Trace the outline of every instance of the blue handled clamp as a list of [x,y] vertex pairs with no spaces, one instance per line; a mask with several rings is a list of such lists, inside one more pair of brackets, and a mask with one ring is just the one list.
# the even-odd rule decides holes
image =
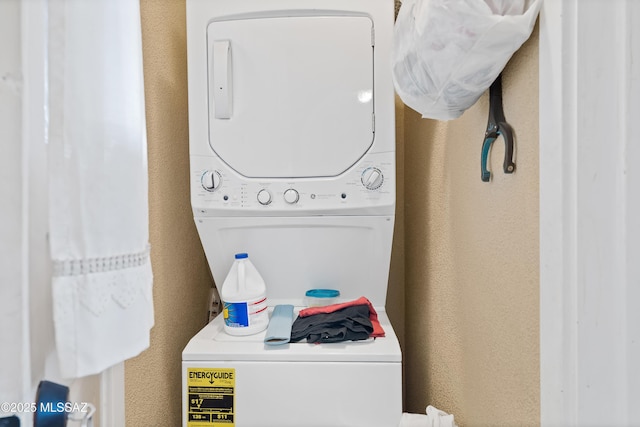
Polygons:
[[483,182],[490,182],[491,174],[487,167],[488,158],[492,143],[501,135],[505,142],[505,155],[503,165],[504,174],[512,174],[515,170],[515,164],[513,160],[514,154],[514,149],[513,128],[506,121],[503,109],[502,94],[501,73],[490,87],[490,98],[489,117],[481,154],[481,178]]

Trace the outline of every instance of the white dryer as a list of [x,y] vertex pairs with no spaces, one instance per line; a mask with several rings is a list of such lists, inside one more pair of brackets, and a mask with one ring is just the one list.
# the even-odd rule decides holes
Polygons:
[[183,427],[271,426],[276,427],[396,426],[402,413],[401,356],[398,340],[386,314],[385,305],[395,210],[395,143],[394,96],[390,68],[390,52],[393,27],[393,0],[187,0],[187,26],[191,175],[191,199],[196,224],[216,285],[221,286],[237,252],[247,252],[266,282],[269,305],[288,304],[303,308],[305,291],[316,288],[339,289],[342,302],[365,296],[373,303],[387,336],[366,341],[323,344],[298,343],[275,347],[263,345],[264,333],[246,337],[226,335],[220,315],[194,337],[182,352]]

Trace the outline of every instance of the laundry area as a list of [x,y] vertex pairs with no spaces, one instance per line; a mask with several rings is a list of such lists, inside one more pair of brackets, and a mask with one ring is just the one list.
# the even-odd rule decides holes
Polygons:
[[[57,171],[88,198],[127,192],[127,207],[110,214],[95,201],[81,213],[106,221],[126,216],[126,225],[109,234],[90,227],[95,239],[55,244],[63,233],[49,232],[46,213],[1,231],[26,245],[2,261],[3,271],[23,260],[22,281],[42,285],[10,288],[22,292],[21,324],[33,329],[15,330],[15,342],[25,341],[19,372],[5,378],[23,387],[13,394],[35,399],[33,405],[91,401],[90,412],[46,418],[23,404],[22,425],[33,418],[35,427],[85,426],[280,427],[392,427],[539,424],[540,415],[538,30],[535,11],[514,53],[497,60],[484,58],[488,77],[479,83],[457,80],[440,89],[448,94],[427,106],[414,93],[425,88],[424,76],[402,72],[443,63],[438,43],[431,43],[430,64],[416,64],[413,51],[402,50],[400,29],[420,25],[420,1],[364,0],[140,0],[141,63],[132,55],[145,86],[118,87],[122,97],[95,103],[72,84],[109,64],[114,75],[122,68],[107,51],[101,56],[78,35],[60,0],[47,7],[35,1],[25,9],[44,10],[56,25],[45,27],[45,35],[62,37],[41,48],[65,55],[49,69],[66,71],[65,89],[54,93],[104,107],[105,116],[131,119],[138,166],[134,180],[120,179],[132,164],[122,162],[116,175],[99,160],[95,170],[73,162],[87,176],[78,180],[71,167]],[[58,194],[32,184],[46,181],[49,164],[44,155],[31,165],[19,147],[1,164],[13,177],[34,169],[43,173],[12,189],[34,212],[67,207],[68,187],[58,186]],[[83,122],[83,102],[53,103],[54,131]],[[0,89],[11,92],[11,111],[21,111],[19,72],[1,75]],[[52,133],[48,161],[73,158],[70,147],[58,131]],[[34,248],[48,261],[48,242],[54,242],[53,266],[30,264],[18,256]],[[38,217],[39,244],[26,244],[19,231],[31,227]],[[464,86],[466,106],[438,104]],[[81,216],[57,215],[65,231],[84,223]],[[100,143],[124,157],[111,143],[123,137],[100,131]],[[30,388],[61,366],[60,384],[43,380],[31,397]],[[120,253],[99,256],[105,235]],[[31,20],[14,29],[28,46]],[[118,325],[90,329],[110,316],[116,309]],[[19,426],[18,416],[0,416],[0,427]],[[75,244],[80,248],[69,261],[65,250]],[[96,55],[96,61],[82,61],[81,51]],[[53,271],[54,305],[47,275]],[[15,17],[29,15],[12,6]],[[4,127],[13,115],[0,115]]]
[[[301,426],[397,426],[404,411],[423,415],[428,404],[455,415],[456,423],[490,423],[498,417],[506,423],[535,423],[538,418],[537,251],[537,36],[536,31],[505,69],[503,76],[505,114],[518,136],[516,173],[503,173],[504,144],[500,138],[493,146],[489,167],[494,175],[491,183],[481,181],[480,152],[490,109],[486,94],[460,118],[450,122],[425,120],[394,95],[390,64],[381,63],[381,55],[390,55],[394,10],[388,1],[303,3],[274,2],[275,12],[255,2],[220,2],[224,7],[210,7],[206,1],[191,1],[186,8],[142,2],[147,86],[156,102],[148,106],[150,161],[159,161],[150,198],[155,254],[163,263],[153,274],[168,280],[155,288],[156,304],[172,307],[169,313],[159,312],[152,336],[165,350],[150,350],[127,362],[127,422],[137,426],[144,420],[167,417],[186,427],[214,424],[210,416],[242,425]],[[368,298],[375,309],[386,336],[339,343],[267,345],[267,330],[245,336],[225,334],[224,313],[202,328],[212,285],[210,275],[220,291],[239,253],[245,253],[264,279],[269,307],[294,305],[294,320],[307,303],[305,292],[316,288],[340,291],[339,302]],[[161,370],[173,386],[146,387],[152,370]],[[177,57],[175,33],[183,34],[186,48]],[[149,405],[148,400],[171,399],[171,406]],[[519,349],[517,358],[497,348]],[[278,92],[285,82],[291,83],[291,93]],[[181,371],[175,371],[175,360],[181,360]],[[343,101],[339,91],[353,94]],[[225,387],[216,388],[216,376]]]
[[634,425],[640,415],[633,403],[640,397],[637,341],[640,336],[636,313],[639,244],[640,176],[629,165],[640,159],[635,120],[640,112],[637,58],[640,3],[567,0],[131,0],[0,0],[0,201],[0,276],[0,427],[396,427]]

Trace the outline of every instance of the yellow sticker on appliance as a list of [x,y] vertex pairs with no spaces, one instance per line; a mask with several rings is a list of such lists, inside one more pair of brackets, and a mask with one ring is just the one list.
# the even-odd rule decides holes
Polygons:
[[188,413],[187,427],[234,427],[235,369],[225,368],[187,368]]

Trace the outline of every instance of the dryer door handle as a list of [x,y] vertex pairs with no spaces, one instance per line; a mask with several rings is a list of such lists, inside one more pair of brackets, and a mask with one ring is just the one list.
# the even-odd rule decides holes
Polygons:
[[228,119],[231,117],[232,105],[232,73],[231,46],[229,40],[219,40],[213,42],[213,81],[214,117],[217,119]]

